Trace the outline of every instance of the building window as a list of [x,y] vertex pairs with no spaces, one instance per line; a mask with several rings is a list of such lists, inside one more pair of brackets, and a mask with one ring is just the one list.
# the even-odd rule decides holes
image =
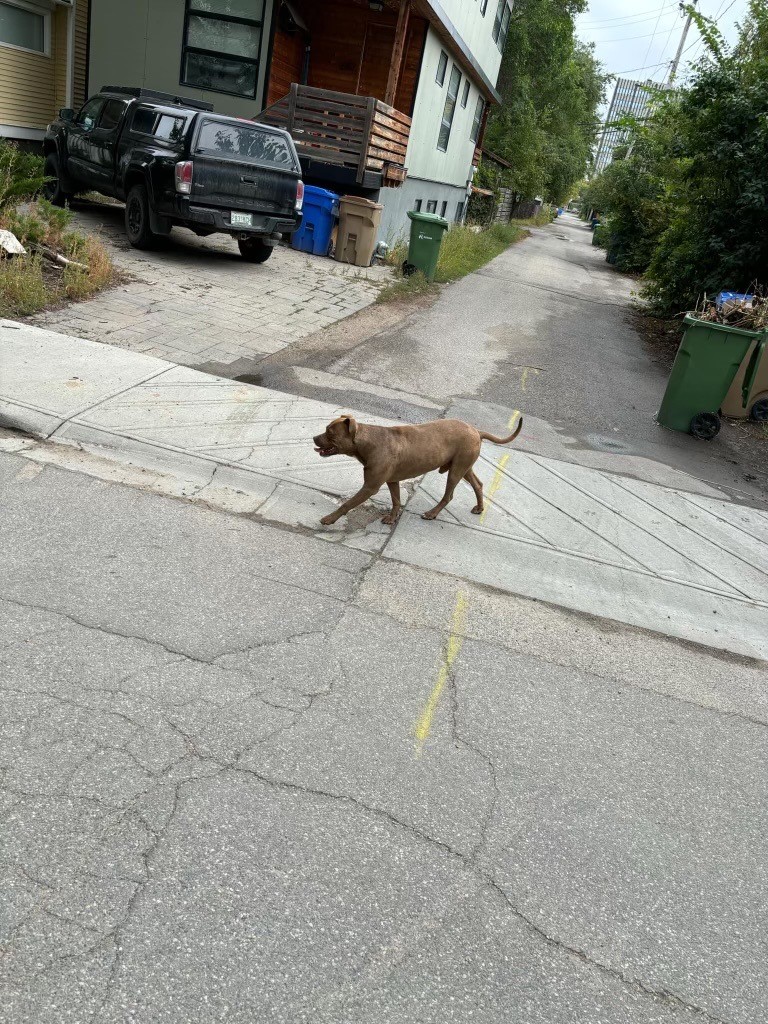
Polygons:
[[427,207],[426,212],[432,214],[436,214],[437,204],[437,200],[431,200],[427,202]]
[[469,79],[465,80],[462,92],[461,103],[462,108],[466,108],[467,105],[470,87]]
[[462,222],[464,214],[464,210],[465,204],[463,200],[457,203],[456,215],[455,218],[455,222],[460,224]]
[[448,56],[445,51],[441,51],[436,75],[436,83],[442,87],[444,83],[448,60]]
[[448,146],[461,77],[460,71],[454,63],[452,68],[438,139],[437,148],[442,151],[446,151]]
[[479,96],[477,101],[471,129],[470,138],[472,142],[477,143],[480,132],[485,104],[482,96]]
[[212,91],[251,98],[255,98],[262,33],[264,0],[186,0],[186,10],[182,59],[181,84]]
[[499,0],[492,31],[492,38],[497,44],[499,50],[503,52],[505,44],[511,16],[511,11],[509,5],[508,0]]
[[480,12],[483,17],[485,16],[487,9],[488,0],[481,0],[480,7]]
[[50,15],[36,8],[3,0],[0,4],[0,45],[16,48],[41,54],[48,54],[50,49],[49,43],[50,35]]
[[444,218],[446,214],[447,208],[447,200],[446,200],[442,202],[441,207],[440,216]]
[[421,199],[417,199],[414,204],[414,211],[419,213],[422,209],[422,201]]

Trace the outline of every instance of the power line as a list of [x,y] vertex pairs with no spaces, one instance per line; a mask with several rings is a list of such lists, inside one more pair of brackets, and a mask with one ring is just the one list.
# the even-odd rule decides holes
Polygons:
[[650,41],[646,52],[643,59],[644,64],[647,59],[651,50],[653,42],[661,20],[661,14],[660,12]]
[[635,19],[646,20],[651,20],[658,12],[673,8],[677,8],[678,4],[675,2],[666,4],[660,8],[652,11],[644,12],[638,12],[638,14],[632,15],[618,16],[614,18],[602,19],[598,19],[591,24],[600,24],[612,22],[623,22]]
[[[656,14],[650,17],[646,17],[633,21],[622,22],[619,24],[606,24],[602,25],[597,23],[589,22],[585,27],[591,30],[601,31],[604,30],[608,31],[621,28],[625,26],[630,28],[644,23],[653,21],[656,17]],[[662,17],[677,13],[676,9],[678,5],[674,4],[669,9],[667,15],[665,15],[663,9],[661,15]]]

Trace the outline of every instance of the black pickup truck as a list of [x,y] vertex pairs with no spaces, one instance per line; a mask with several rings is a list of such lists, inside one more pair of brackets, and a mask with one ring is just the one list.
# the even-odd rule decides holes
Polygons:
[[222,231],[237,239],[243,258],[258,263],[266,261],[282,234],[294,232],[300,224],[304,190],[299,161],[291,136],[281,129],[214,113],[210,104],[138,88],[106,87],[89,99],[78,113],[65,108],[47,130],[44,143],[47,198],[60,205],[77,192],[93,190],[124,201],[127,238],[136,248],[150,248],[159,236],[168,235],[173,225],[185,226],[202,236]]

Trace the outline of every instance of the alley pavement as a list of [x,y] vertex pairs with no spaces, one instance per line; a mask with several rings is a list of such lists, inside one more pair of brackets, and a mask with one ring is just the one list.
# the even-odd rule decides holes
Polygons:
[[0,453],[3,769],[1,1018],[14,1024],[203,1022],[516,1022],[520,1024],[761,1023],[768,1012],[764,982],[766,741],[765,665],[496,592],[446,575],[103,480]]
[[[503,394],[487,389],[524,356],[499,280],[523,273],[526,249],[518,247],[441,295],[436,306],[341,352],[304,338],[260,361],[262,387],[199,372],[174,360],[26,325],[0,322],[0,526],[1,846],[0,1020],[15,1024],[253,1024],[446,1024],[762,1024],[768,1017],[764,978],[768,713],[768,520],[763,493],[717,448],[607,420],[606,388],[594,390],[596,431],[576,422],[587,399],[577,388],[572,421],[556,421],[531,389],[546,371],[527,364]],[[318,519],[359,486],[359,465],[315,456],[310,437],[339,410],[380,422],[458,415],[498,433],[525,417],[518,443],[506,449],[484,444],[479,466],[489,504],[483,517],[471,516],[470,489],[461,489],[438,522],[419,518],[444,479],[432,473],[410,486],[405,513],[394,531],[379,522],[386,495],[328,529]],[[605,296],[613,318],[578,330],[614,330],[625,352],[626,283],[618,277]],[[532,265],[571,243],[556,225],[526,242]],[[493,333],[503,317],[513,327],[494,349]],[[653,381],[636,392],[652,402]]]

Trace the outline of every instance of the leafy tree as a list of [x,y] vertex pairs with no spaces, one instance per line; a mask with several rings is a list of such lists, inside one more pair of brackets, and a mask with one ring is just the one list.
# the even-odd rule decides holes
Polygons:
[[558,204],[565,201],[574,185],[582,179],[589,162],[596,131],[596,111],[602,100],[606,81],[590,48],[575,39],[574,17],[587,8],[587,0],[517,0],[513,12],[499,76],[499,88],[504,102],[490,114],[486,135],[486,147],[511,163],[513,170],[506,172],[504,184],[513,189],[520,199],[539,195]]
[[7,209],[31,197],[41,189],[46,179],[43,172],[43,157],[22,151],[16,144],[0,139],[0,211]]
[[585,203],[605,215],[607,244],[620,269],[647,272],[644,294],[661,314],[693,307],[703,291],[712,294],[722,290],[746,291],[756,280],[765,283],[768,272],[768,0],[752,0],[737,44],[730,52],[716,28],[696,13],[709,54],[695,67],[686,87],[657,93],[646,121],[632,126],[625,154],[619,153],[603,174],[589,182],[582,194]]

